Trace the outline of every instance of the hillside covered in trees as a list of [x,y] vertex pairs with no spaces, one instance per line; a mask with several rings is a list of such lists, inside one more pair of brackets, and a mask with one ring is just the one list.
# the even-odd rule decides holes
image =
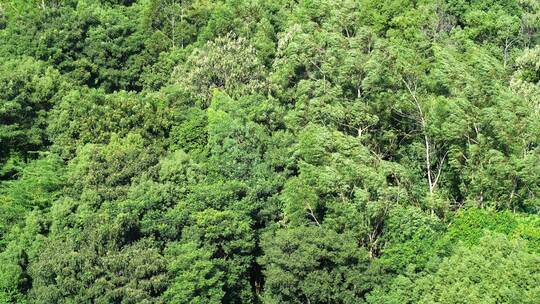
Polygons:
[[323,304],[502,303],[540,303],[540,0],[4,0],[0,0],[0,303],[86,304],[183,303]]

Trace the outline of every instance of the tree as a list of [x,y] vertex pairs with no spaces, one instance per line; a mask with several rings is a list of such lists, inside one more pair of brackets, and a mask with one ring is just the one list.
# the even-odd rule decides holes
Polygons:
[[209,11],[211,11],[213,4],[204,0],[155,0],[150,2],[145,12],[148,26],[154,31],[158,32],[160,36],[166,38],[170,45],[173,49],[178,47],[183,48],[195,40],[198,32],[206,20]]
[[[247,94],[253,93],[264,88],[264,78],[265,72],[264,67],[257,56],[255,50],[245,38],[235,36],[231,34],[224,37],[219,37],[214,40],[209,42],[203,47],[194,51],[189,57],[185,63],[177,67],[172,77],[173,82],[184,86],[192,92],[194,92],[200,104],[207,106],[213,90],[217,88],[234,97],[238,97]],[[241,65],[235,64],[237,58],[244,58]]]
[[48,112],[54,105],[56,101],[56,95],[61,89],[60,77],[58,72],[44,63],[28,57],[3,61],[0,67],[0,122],[0,163],[4,163],[11,154],[21,153],[24,157],[28,157],[28,152],[35,151],[45,147],[47,142],[44,130],[46,129]]
[[121,137],[125,136],[129,133],[138,133],[142,139],[152,141],[157,138],[164,139],[172,126],[176,112],[169,109],[175,107],[169,99],[173,99],[167,94],[151,95],[143,97],[134,93],[122,92],[107,95],[103,90],[95,89],[84,89],[80,90],[71,90],[64,95],[55,108],[51,111],[47,133],[53,144],[51,149],[65,158],[72,158],[78,148],[86,144],[107,144],[114,135]]
[[540,203],[540,21],[540,3],[536,0],[218,0],[0,0],[0,303],[539,303]]
[[52,154],[31,162],[24,166],[19,174],[18,179],[2,182],[0,190],[0,240],[2,240],[12,227],[16,226],[23,221],[28,212],[35,210],[47,210],[56,199],[60,197],[62,193],[62,189],[66,182],[65,170],[63,162],[56,155]]
[[368,254],[366,250],[357,246],[354,238],[349,234],[341,234],[315,226],[278,229],[277,231],[266,234],[262,242],[262,247],[265,253],[260,259],[266,279],[264,301],[270,303],[358,303],[366,292],[371,288],[370,284],[375,280],[369,272]]
[[167,253],[171,262],[169,269],[173,278],[173,282],[163,295],[167,302],[182,303],[217,303],[222,302],[224,296],[223,285],[223,274],[212,260],[212,253],[199,247],[194,243],[186,243],[182,244],[173,244],[168,248]]
[[432,289],[421,298],[420,303],[430,303],[434,302],[447,303],[468,303],[472,302],[483,303],[511,302],[524,303],[537,301],[540,296],[540,290],[534,283],[540,275],[538,256],[529,254],[523,249],[523,245],[515,241],[510,241],[504,237],[495,235],[483,238],[479,246],[468,248],[459,248],[454,255],[442,262],[437,272],[432,276],[421,280],[416,284],[426,284],[428,280],[432,282]]

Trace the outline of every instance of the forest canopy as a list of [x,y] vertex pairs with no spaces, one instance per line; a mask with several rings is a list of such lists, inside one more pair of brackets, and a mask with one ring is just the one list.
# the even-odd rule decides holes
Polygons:
[[0,303],[214,303],[403,304],[412,303],[540,303],[540,1],[531,0],[0,0]]

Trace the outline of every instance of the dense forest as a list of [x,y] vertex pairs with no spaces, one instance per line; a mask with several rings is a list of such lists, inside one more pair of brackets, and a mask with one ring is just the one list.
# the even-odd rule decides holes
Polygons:
[[411,303],[540,303],[540,0],[0,0],[0,303],[202,303],[406,304]]

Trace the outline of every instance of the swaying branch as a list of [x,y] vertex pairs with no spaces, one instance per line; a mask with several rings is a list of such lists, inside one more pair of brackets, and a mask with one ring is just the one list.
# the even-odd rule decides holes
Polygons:
[[446,151],[439,163],[438,166],[437,173],[435,178],[433,187],[436,187],[439,180],[439,178],[441,174],[443,165],[448,153],[448,151]]
[[431,152],[430,149],[430,142],[426,130],[426,124],[425,120],[424,115],[419,102],[416,95],[416,83],[413,90],[407,81],[401,76],[401,80],[404,84],[411,95],[418,112],[419,116],[420,123],[424,137],[425,153],[425,165],[428,178],[429,189],[429,193],[432,194],[434,190],[434,186],[431,169],[430,162],[431,164],[430,157]]
[[310,204],[307,204],[308,213],[314,220],[318,226],[321,226],[314,213],[312,208],[311,208]]

